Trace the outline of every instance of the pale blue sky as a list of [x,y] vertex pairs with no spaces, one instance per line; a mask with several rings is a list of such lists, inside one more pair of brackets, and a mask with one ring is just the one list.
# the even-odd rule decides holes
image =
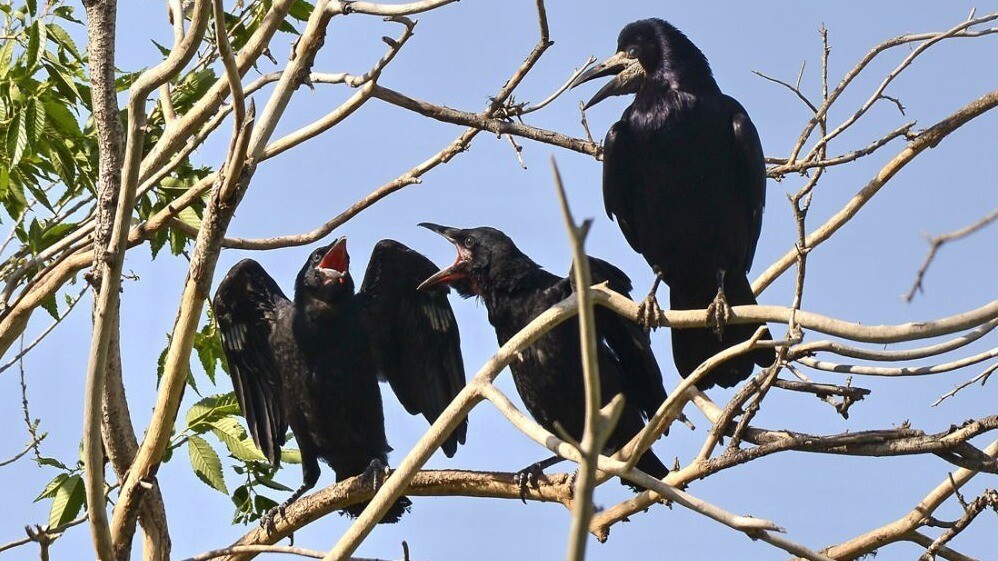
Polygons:
[[[808,114],[793,95],[751,74],[752,69],[792,81],[805,59],[804,90],[818,96],[820,61],[819,25],[827,25],[832,51],[829,73],[834,82],[877,42],[902,33],[945,30],[965,18],[974,4],[962,1],[802,2],[573,2],[550,0],[548,12],[554,45],[517,93],[518,101],[543,99],[589,56],[611,55],[622,25],[651,15],[672,21],[706,52],[721,87],[748,108],[769,156],[786,156]],[[921,234],[950,231],[978,219],[996,206],[994,137],[998,114],[975,120],[907,167],[833,239],[811,254],[804,308],[862,323],[895,323],[932,319],[980,306],[995,297],[997,227],[943,249],[925,281],[926,293],[907,305],[902,300],[927,249]],[[599,163],[584,156],[521,140],[528,169],[520,169],[507,141],[484,132],[465,154],[362,214],[335,233],[348,235],[355,277],[361,275],[374,242],[383,237],[399,239],[443,265],[454,257],[448,244],[414,224],[425,220],[459,226],[491,225],[503,229],[536,261],[561,274],[568,270],[568,250],[546,160],[557,155],[576,216],[595,218],[588,251],[624,267],[643,296],[652,276],[602,210]],[[730,511],[772,519],[789,529],[789,538],[817,549],[842,541],[903,515],[946,475],[952,466],[934,457],[877,459],[781,454],[694,483],[689,491]],[[442,148],[462,129],[421,118],[374,100],[333,131],[261,165],[229,232],[241,236],[267,236],[311,230],[359,198]],[[537,33],[533,2],[467,0],[419,18],[416,34],[381,78],[381,84],[420,98],[473,112],[481,109],[533,47]],[[413,558],[429,561],[461,560],[556,559],[564,555],[569,516],[563,507],[495,500],[415,497],[413,511],[395,526],[379,526],[357,553],[366,557],[399,558],[401,540],[409,541]],[[844,421],[812,397],[775,393],[755,422],[760,426],[826,433],[893,427],[910,418],[915,427],[935,432],[963,420],[995,413],[993,387],[969,389],[935,409],[928,407],[939,395],[983,370],[983,366],[918,380],[853,379],[875,392]],[[834,153],[855,149],[912,118],[927,126],[997,86],[998,38],[954,40],[931,50],[886,91],[906,104],[904,118],[890,103],[880,103],[850,132],[832,143]],[[167,257],[151,263],[146,247],[129,252],[126,266],[143,280],[126,284],[123,296],[123,360],[133,419],[141,433],[155,399],[155,364],[174,319],[187,264]],[[42,417],[43,453],[71,463],[77,455],[89,327],[88,301],[25,361],[33,416]],[[609,542],[590,546],[590,559],[783,559],[787,555],[683,509],[657,507],[613,528]],[[228,544],[247,530],[231,524],[232,502],[196,479],[183,453],[159,470],[177,559]],[[548,454],[513,429],[486,402],[472,412],[467,443],[452,460],[437,454],[427,467],[514,471]],[[397,26],[360,15],[334,19],[314,70],[363,72],[384,50],[380,35],[397,36]],[[0,511],[0,543],[21,537],[23,524],[46,521],[49,503],[30,503],[54,473],[25,460],[1,469],[6,508]],[[120,2],[118,67],[130,70],[153,64],[160,56],[148,39],[151,32],[163,43],[171,37],[160,1]],[[829,171],[815,194],[809,230],[838,210],[903,144],[896,142],[863,162]],[[785,193],[800,188],[801,177],[768,182],[769,201],[752,277],[791,247],[795,233]],[[454,298],[469,376],[494,352],[497,343],[480,303]],[[351,93],[344,85],[299,89],[276,135],[285,134],[323,114]],[[16,371],[0,374],[0,456],[8,457],[25,443]],[[243,256],[259,259],[286,291],[309,248],[292,248],[264,253],[224,251],[215,279]],[[596,87],[572,91],[527,120],[532,124],[581,136],[578,106]],[[387,429],[396,464],[427,427],[385,393]],[[844,95],[832,117],[840,121],[867,98],[882,78],[910,49],[902,47],[879,61]],[[698,451],[708,424],[698,412],[687,410],[699,430],[678,429],[654,447],[662,458],[689,461]],[[985,560],[998,558],[996,517],[985,514],[954,545]],[[350,523],[346,518],[333,514],[296,534],[296,545],[327,550]],[[90,542],[86,527],[70,530],[53,548],[53,559],[84,558]],[[600,104],[587,115],[594,135],[602,136],[628,102],[619,98]],[[668,389],[677,383],[666,331],[653,337]],[[786,275],[759,298],[765,304],[790,304],[793,275]],[[196,162],[218,165],[228,132],[196,154]],[[901,544],[882,550],[877,560],[914,559],[919,548]],[[613,481],[597,491],[597,503],[610,506],[628,494]],[[996,483],[994,476],[979,476],[966,490],[968,497]],[[949,357],[970,355],[996,345],[994,335]],[[288,466],[278,478],[294,488],[300,482],[300,467]],[[285,60],[289,38],[282,34],[273,47],[278,60]],[[37,558],[37,550],[22,548],[6,554],[10,559]],[[47,314],[38,313],[28,331],[29,337],[47,325]],[[512,397],[516,394],[506,372],[497,384]],[[841,374],[813,374],[819,381],[844,382]],[[939,512],[940,519],[959,516],[951,504]],[[324,467],[320,486],[333,482],[332,472]],[[711,397],[723,401],[731,392],[714,390]],[[231,389],[223,375],[216,391]],[[983,2],[980,14],[998,8]]]

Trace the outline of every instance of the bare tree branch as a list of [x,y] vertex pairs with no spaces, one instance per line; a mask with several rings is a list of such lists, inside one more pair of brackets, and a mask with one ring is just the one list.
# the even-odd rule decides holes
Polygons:
[[[826,240],[853,217],[892,177],[918,155],[925,150],[936,146],[951,133],[970,120],[977,117],[998,106],[998,90],[995,90],[970,103],[926,130],[919,133],[909,144],[878,172],[876,176],[847,203],[842,209],[806,238],[806,245],[811,251]],[[796,262],[798,253],[794,247],[764,271],[753,283],[753,290],[757,295]]]
[[930,247],[925,259],[918,271],[914,282],[908,293],[903,297],[906,302],[911,302],[917,292],[924,292],[923,283],[924,277],[933,261],[937,252],[945,243],[963,238],[972,234],[980,230],[989,225],[998,219],[998,210],[994,210],[985,217],[970,225],[955,231],[931,237],[928,240]]

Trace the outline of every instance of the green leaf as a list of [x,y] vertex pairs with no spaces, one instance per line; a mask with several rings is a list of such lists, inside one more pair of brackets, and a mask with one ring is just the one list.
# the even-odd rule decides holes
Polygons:
[[165,363],[169,348],[169,337],[167,337],[167,345],[160,354],[157,360],[157,387],[162,378],[165,371]]
[[239,415],[240,411],[238,403],[234,393],[230,393],[207,396],[191,406],[186,417],[187,424],[184,430],[192,429],[198,432],[205,432],[211,428],[209,423],[233,415]]
[[224,480],[221,462],[218,455],[212,448],[207,441],[197,436],[190,436],[188,440],[188,449],[192,468],[197,476],[205,483],[211,487],[227,495],[228,493]]
[[189,226],[199,230],[201,226],[201,219],[198,215],[195,210],[188,206],[184,208],[177,214],[177,218],[183,223]]
[[43,102],[38,98],[33,98],[28,106],[28,123],[30,135],[32,142],[37,143],[44,131],[46,119],[46,111]]
[[155,259],[159,252],[165,245],[168,239],[168,233],[166,229],[159,229],[153,233],[150,239],[151,259]]
[[36,459],[37,463],[41,466],[49,466],[58,468],[64,470],[68,471],[70,469],[64,464],[55,458],[47,457],[43,457]]
[[56,23],[50,23],[47,27],[48,31],[51,35],[55,42],[70,52],[77,60],[81,60],[82,57],[75,43],[72,39],[68,32]]
[[224,370],[225,367],[223,359],[224,355],[221,344],[221,340],[211,310],[211,305],[209,301],[206,307],[208,311],[208,321],[199,332],[195,333],[194,344],[199,359],[206,374],[214,385],[217,366],[221,361]]
[[52,79],[57,91],[70,102],[73,103],[84,99],[73,77],[69,75],[61,68],[46,62],[44,65],[49,75]]
[[55,527],[60,526],[69,522],[76,518],[85,504],[85,492],[83,480],[78,474],[66,478],[59,487],[53,499],[49,517],[49,527]]
[[174,228],[170,228],[170,248],[173,255],[179,255],[183,253],[186,247],[188,240],[187,236],[183,233]]
[[76,118],[67,106],[61,103],[47,100],[43,102],[48,122],[51,123],[54,129],[69,137],[74,138],[82,136],[79,124]]
[[28,14],[32,16],[37,16],[37,0],[26,0],[27,10],[28,8]]
[[66,473],[59,473],[56,477],[47,484],[43,490],[33,502],[38,502],[44,499],[54,497],[62,483],[70,476]]
[[299,21],[307,21],[315,7],[310,3],[304,0],[295,0],[288,11],[289,16]]
[[25,66],[29,74],[33,72],[44,50],[47,32],[45,27],[39,19],[33,23],[29,29],[28,34],[28,44],[25,51]]
[[44,249],[63,238],[68,234],[76,230],[77,224],[75,223],[57,223],[45,229],[41,236],[40,243],[40,249]]
[[5,77],[11,68],[11,64],[14,46],[17,41],[9,40],[5,40],[0,48],[0,78]]
[[252,502],[250,496],[248,486],[242,485],[233,492],[231,499],[236,507],[236,512],[233,521],[234,524],[238,522],[249,521],[246,515],[252,511]]
[[78,24],[83,24],[82,21],[74,17],[74,11],[72,6],[60,6],[52,10],[54,14],[68,21],[71,21]]
[[161,44],[154,40],[151,41],[161,53],[165,57],[171,53],[171,49]]
[[246,461],[250,460],[265,461],[265,457],[261,450],[256,447],[236,418],[230,416],[211,422],[212,431],[226,446],[231,454],[238,459]]
[[58,307],[55,296],[55,293],[53,293],[43,299],[41,303],[42,308],[46,310],[54,319],[59,320],[59,314]]
[[[0,200],[6,199],[10,184],[9,175],[9,171],[5,166],[0,166]],[[17,216],[19,212],[14,212],[8,207],[9,216]]]
[[[277,502],[265,496],[257,494],[254,499],[254,507],[256,512],[260,514],[266,513],[279,504]],[[289,491],[292,489],[284,488]]]
[[268,477],[258,477],[257,482],[263,485],[268,488],[280,491],[292,491],[292,489]]
[[28,144],[27,124],[23,114],[18,114],[15,117],[8,132],[8,137],[7,141],[8,151],[11,155],[10,166],[12,168],[16,166],[20,161]]

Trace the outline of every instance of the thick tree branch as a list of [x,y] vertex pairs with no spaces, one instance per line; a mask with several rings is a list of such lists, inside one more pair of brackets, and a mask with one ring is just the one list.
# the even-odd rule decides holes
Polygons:
[[[88,56],[93,114],[98,130],[98,201],[95,233],[93,243],[94,257],[90,280],[98,293],[107,274],[114,274],[117,258],[112,253],[110,263],[107,254],[115,249],[113,231],[120,196],[121,182],[123,132],[119,121],[115,82],[116,0],[99,0],[84,3],[88,21]],[[83,450],[87,501],[93,511],[90,517],[91,532],[98,558],[109,560],[113,557],[113,544],[104,503],[103,445],[101,435],[101,401],[103,397],[109,341],[117,335],[117,299],[98,299],[94,311],[94,335],[86,377],[83,431]],[[118,285],[109,280],[116,292]]]

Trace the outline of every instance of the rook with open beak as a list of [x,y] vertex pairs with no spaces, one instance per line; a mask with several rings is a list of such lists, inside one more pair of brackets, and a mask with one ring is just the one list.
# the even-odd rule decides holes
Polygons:
[[[294,299],[290,301],[258,262],[246,258],[235,265],[220,283],[213,304],[234,389],[253,440],[272,464],[278,466],[288,427],[293,432],[302,456],[303,483],[284,504],[267,514],[261,522],[270,530],[274,516],[316,484],[320,471],[318,460],[323,460],[335,471],[337,482],[361,474],[377,479],[382,476],[389,452],[378,380],[387,380],[409,414],[421,414],[432,424],[465,384],[458,329],[444,288],[417,290],[418,283],[437,269],[426,257],[393,240],[382,240],[375,246],[359,293],[355,291],[344,237],[312,252],[296,277]],[[466,437],[467,421],[463,421],[441,447],[451,457]],[[392,507],[381,522],[396,522],[412,503],[403,496]],[[356,517],[367,503],[347,507],[346,512]]]

